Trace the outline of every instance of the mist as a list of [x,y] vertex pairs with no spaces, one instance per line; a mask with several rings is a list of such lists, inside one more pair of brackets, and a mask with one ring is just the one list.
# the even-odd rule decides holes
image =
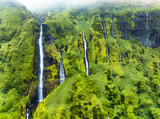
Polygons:
[[89,5],[101,2],[120,2],[118,3],[126,2],[135,3],[139,3],[144,5],[145,4],[154,4],[152,3],[156,4],[160,1],[158,0],[16,0],[18,1],[24,5],[30,10],[33,11],[38,10],[42,10],[44,9],[57,7],[62,6],[76,6],[85,5]]

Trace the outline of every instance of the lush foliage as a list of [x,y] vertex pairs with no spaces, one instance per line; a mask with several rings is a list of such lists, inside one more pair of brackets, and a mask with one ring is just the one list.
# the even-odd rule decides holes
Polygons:
[[5,119],[7,118],[8,119],[13,118],[11,119],[25,118],[25,115],[26,105],[29,101],[29,95],[30,97],[29,91],[34,89],[29,88],[33,86],[33,81],[37,81],[34,72],[34,64],[36,40],[37,34],[39,30],[37,21],[35,19],[25,8],[17,3],[13,3],[12,1],[8,2],[0,3],[0,15],[0,50],[0,117]]
[[[114,9],[110,10],[110,11],[104,8],[94,7],[90,8],[84,8],[65,10],[53,15],[49,14],[44,24],[51,28],[46,32],[56,37],[53,45],[57,46],[57,51],[62,52],[62,56],[67,78],[59,87],[52,91],[43,102],[39,104],[37,109],[33,116],[36,119],[42,118],[43,119],[50,119],[71,118],[75,119],[80,118],[92,119],[103,118],[108,118],[108,117],[116,119],[122,118],[133,119],[148,119],[152,118],[159,119],[159,89],[160,73],[159,69],[160,59],[160,49],[158,48],[153,49],[145,46],[142,46],[141,43],[135,40],[122,40],[122,33],[118,31],[116,18],[113,19],[114,26],[114,32],[117,40],[111,36],[111,18],[107,16],[111,11],[114,15],[120,13],[115,13]],[[88,57],[91,76],[85,76],[84,53],[82,34],[83,28],[85,31],[86,38],[88,45]],[[103,28],[101,23],[103,20],[106,24],[108,39],[104,39]],[[132,14],[129,19],[125,19],[130,23],[129,26],[134,27],[134,23],[130,22],[134,16]],[[108,44],[110,65],[107,56],[106,49],[106,44]],[[122,55],[123,67],[120,62],[119,48]],[[131,10],[121,9],[122,17],[124,11],[131,12]],[[100,17],[105,13],[104,19]]]
[[[45,67],[44,72],[44,83],[45,91],[49,93],[49,94],[38,106],[32,117],[38,119],[69,119],[71,118],[76,119],[80,118],[91,119],[105,119],[109,117],[115,119],[151,119],[149,118],[159,119],[160,111],[160,73],[159,69],[160,63],[160,48],[155,48],[153,49],[141,44],[130,35],[131,40],[124,40],[123,37],[128,35],[125,30],[128,29],[133,30],[136,25],[134,20],[136,12],[143,16],[148,11],[153,11],[156,15],[158,11],[149,6],[150,10],[137,6],[133,6],[129,4],[122,5],[114,4],[104,4],[99,6],[82,7],[71,9],[67,9],[51,11],[47,13],[47,17],[42,15],[42,18],[46,20],[43,24],[44,32]],[[0,87],[0,117],[6,119],[12,119],[25,118],[26,114],[26,105],[30,103],[30,99],[34,94],[38,83],[35,70],[38,57],[36,57],[37,51],[36,37],[39,31],[38,24],[34,17],[23,7],[17,3],[9,2],[0,4]],[[66,75],[66,80],[59,86],[47,87],[48,84],[52,84],[55,80],[59,79],[59,62],[60,58],[59,53],[61,53]],[[90,75],[85,75],[84,52],[82,34],[83,29],[84,30],[88,48],[87,53],[89,64]],[[102,26],[102,22],[105,23],[107,31],[107,39],[104,38],[104,31]],[[158,17],[154,20],[157,22],[154,27],[155,31],[160,29],[157,26],[159,18]],[[125,28],[120,30],[120,23],[125,24]],[[109,62],[108,60],[106,43],[109,49]],[[113,26],[112,28],[111,16],[111,12],[113,15]],[[122,67],[120,60],[120,52],[122,56]],[[116,39],[111,35],[115,34]],[[147,24],[145,20],[143,24]],[[48,91],[49,89],[53,92]],[[114,33],[112,34],[112,29]]]

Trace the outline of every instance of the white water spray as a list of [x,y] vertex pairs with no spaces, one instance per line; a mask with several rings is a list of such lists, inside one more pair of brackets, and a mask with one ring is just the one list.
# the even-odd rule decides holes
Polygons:
[[86,69],[86,74],[89,75],[89,66],[87,56],[87,43],[86,42],[84,30],[83,31],[83,37],[84,51],[84,56]]
[[[60,79],[60,85],[65,79],[65,72],[62,60],[60,60],[59,64],[60,62],[60,71],[59,75]],[[60,54],[60,59],[62,57],[60,53],[59,56]]]
[[39,79],[38,94],[38,102],[44,101],[43,100],[43,75],[44,63],[44,59],[43,44],[43,31],[42,26],[41,24],[40,29],[39,44],[40,59],[40,66]]

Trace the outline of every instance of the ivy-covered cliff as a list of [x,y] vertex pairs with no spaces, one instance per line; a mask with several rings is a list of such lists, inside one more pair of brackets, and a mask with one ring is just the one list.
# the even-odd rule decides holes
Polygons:
[[36,54],[37,54],[36,40],[38,35],[39,35],[39,25],[37,21],[29,11],[23,6],[13,1],[0,1],[0,118],[3,119],[21,119],[19,118],[25,119],[26,115],[26,106],[28,103],[29,105],[31,100],[34,96],[36,92],[37,78],[37,70],[38,58]]

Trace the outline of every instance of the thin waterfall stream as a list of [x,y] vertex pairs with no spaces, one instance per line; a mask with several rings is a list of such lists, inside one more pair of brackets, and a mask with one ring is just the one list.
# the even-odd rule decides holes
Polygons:
[[[60,85],[65,79],[65,72],[63,64],[63,61],[61,59],[59,63],[60,63],[60,70],[59,74],[60,80]],[[62,57],[60,53],[59,52],[60,58]]]
[[43,101],[44,97],[43,96],[43,77],[44,63],[44,59],[43,44],[43,32],[42,25],[40,26],[40,30],[39,45],[39,49],[40,55],[39,53],[40,57],[40,63],[39,78],[38,93],[38,102],[39,102]]
[[[104,30],[104,36],[107,41],[107,32],[105,22],[102,21],[102,25]],[[108,44],[106,44],[106,48],[107,56],[109,64],[110,65],[109,50],[109,48]]]
[[84,30],[83,31],[83,38],[84,50],[84,54],[85,64],[86,70],[86,74],[89,75],[89,65],[87,57],[87,42],[86,42]]
[[[112,37],[115,38],[116,44],[117,42],[117,40],[114,34],[113,21],[113,15],[111,13],[111,18],[112,28],[111,26],[112,30]],[[123,68],[123,64],[122,57],[119,45],[118,44],[119,52],[119,56],[121,65]]]
[[149,39],[150,35],[149,21],[149,14],[150,13],[146,12],[146,39],[145,44],[150,47],[151,47],[151,43]]
[[[40,56],[39,61],[39,73],[38,77],[39,81],[38,88],[38,98],[37,103],[41,102],[41,100],[42,102],[44,98],[43,95],[43,77],[44,63],[44,58],[43,43],[43,32],[42,23],[40,26],[40,33],[38,41],[39,49],[39,58]],[[26,119],[29,119],[30,117],[30,109],[32,106],[31,104],[28,109],[27,107],[26,114]]]

